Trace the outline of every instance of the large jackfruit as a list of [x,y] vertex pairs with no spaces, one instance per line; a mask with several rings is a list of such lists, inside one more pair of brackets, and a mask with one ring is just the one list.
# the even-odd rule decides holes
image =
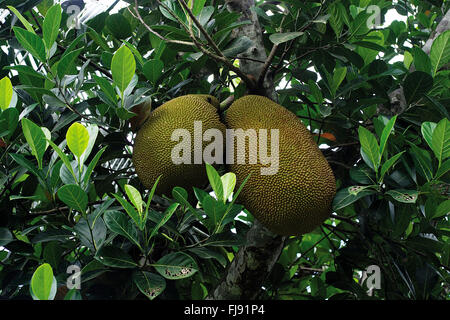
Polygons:
[[[202,129],[202,134],[208,129],[216,128],[225,133],[225,126],[221,123],[217,110],[219,103],[216,98],[206,95],[187,95],[172,99],[154,110],[137,134],[133,150],[133,162],[137,175],[145,187],[151,188],[158,177],[162,175],[157,187],[156,192],[161,195],[165,194],[170,196],[173,187],[179,186],[191,191],[193,186],[201,187],[208,182],[204,163],[200,164],[187,164],[175,164],[172,158],[172,150],[180,141],[172,141],[172,133],[177,129],[187,129],[192,137],[191,144],[191,154],[193,160],[194,150],[194,121],[201,121]],[[210,142],[203,142],[202,151],[206,145]]]
[[[269,166],[260,162],[260,149],[258,144],[258,160],[256,164],[248,164],[250,150],[247,142],[245,147],[246,157],[246,164],[230,163],[230,170],[235,173],[239,184],[251,173],[250,177],[239,196],[241,203],[265,226],[274,233],[282,235],[298,235],[310,232],[321,224],[330,215],[332,202],[336,191],[335,180],[332,170],[309,132],[296,115],[267,98],[261,96],[249,95],[236,100],[227,111],[225,119],[227,128],[248,130],[253,128],[257,132],[261,129],[267,129],[267,153],[271,151],[271,129],[279,129],[279,156],[278,171],[272,171],[273,175],[262,175],[260,169]],[[237,149],[235,144],[234,150],[235,154]],[[234,155],[236,160],[239,155]]]

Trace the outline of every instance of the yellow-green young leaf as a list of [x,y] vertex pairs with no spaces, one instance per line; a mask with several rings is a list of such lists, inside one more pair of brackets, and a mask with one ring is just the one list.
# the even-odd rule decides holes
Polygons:
[[9,10],[11,10],[19,19],[28,31],[35,34],[35,32],[32,26],[22,15],[18,10],[11,6],[7,6]]
[[130,200],[137,210],[140,215],[143,213],[143,201],[140,193],[136,188],[131,185],[126,184],[125,186],[125,190]]
[[41,129],[43,132],[46,138],[45,145],[45,149],[43,150],[46,150],[47,149],[49,145],[48,140],[51,140],[51,134],[50,130],[45,127],[41,127]]
[[69,128],[66,135],[67,144],[69,148],[74,155],[79,158],[87,148],[89,141],[89,133],[87,129],[83,125],[79,123],[73,123]]
[[56,281],[54,278],[53,271],[51,267],[48,263],[44,263],[36,269],[31,279],[31,290],[34,299],[39,300],[51,300],[55,297],[56,293]]
[[43,39],[47,49],[49,51],[53,45],[57,38],[59,31],[61,21],[62,13],[61,7],[58,3],[49,9],[45,17],[43,24]]
[[114,82],[122,93],[123,93],[131,81],[135,73],[136,68],[136,64],[135,59],[130,49],[126,46],[122,46],[121,48],[117,50],[112,59],[111,66],[111,70]]
[[222,176],[221,177],[222,184],[223,186],[224,196],[223,201],[226,202],[228,198],[229,199],[233,192],[236,184],[236,176],[234,173],[230,172]]
[[450,61],[450,29],[438,36],[434,41],[431,48],[430,55],[431,62],[432,68],[432,75],[434,76],[441,67],[446,64]]
[[366,164],[370,167],[376,172],[378,171],[380,155],[379,152],[379,146],[377,141],[374,135],[370,131],[365,128],[361,126],[358,130],[359,138],[361,145],[361,154]]
[[409,51],[405,51],[404,56],[404,66],[408,69],[409,69],[414,59],[412,55]]
[[8,108],[11,102],[13,94],[13,88],[10,80],[8,77],[4,77],[4,78],[0,80],[0,109],[4,110]]
[[22,124],[22,130],[27,142],[29,145],[33,155],[35,156],[38,162],[39,169],[42,169],[42,159],[46,149],[47,143],[46,137],[43,130],[39,126],[35,124],[29,119],[23,118],[21,122]]
[[213,166],[207,163],[206,164],[206,168],[208,179],[214,192],[216,196],[219,201],[223,201],[223,196],[224,194],[222,182],[220,176],[216,170]]

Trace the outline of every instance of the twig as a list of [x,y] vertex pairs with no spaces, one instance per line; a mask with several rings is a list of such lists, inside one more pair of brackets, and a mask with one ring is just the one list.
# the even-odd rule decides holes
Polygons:
[[138,19],[146,28],[150,32],[159,38],[167,43],[171,43],[185,45],[193,46],[195,44],[192,42],[185,42],[187,41],[168,39],[166,38],[157,32],[153,30],[150,26],[147,25],[140,14],[138,10],[138,5],[137,0],[135,0],[135,6],[134,8],[136,15],[130,10],[130,7],[128,7],[128,10],[132,16]]

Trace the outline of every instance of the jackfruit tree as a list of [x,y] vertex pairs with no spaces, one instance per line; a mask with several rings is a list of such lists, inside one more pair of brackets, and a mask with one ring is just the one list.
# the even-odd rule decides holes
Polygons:
[[450,116],[450,13],[448,0],[386,1],[354,0],[333,1],[193,0],[104,1],[0,0],[0,299],[135,300],[217,300],[234,299],[267,300],[448,300],[450,296]]

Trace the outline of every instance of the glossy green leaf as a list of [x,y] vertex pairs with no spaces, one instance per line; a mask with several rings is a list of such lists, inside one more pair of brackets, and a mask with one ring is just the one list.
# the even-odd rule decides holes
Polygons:
[[433,76],[437,73],[439,69],[450,61],[450,30],[447,30],[439,35],[433,42],[431,47],[430,56],[432,68],[432,74]]
[[444,161],[437,171],[435,177],[435,179],[439,179],[440,178],[444,175],[449,171],[450,171],[450,159],[447,159],[449,160]]
[[30,120],[23,118],[21,124],[22,122],[22,130],[27,142],[29,145],[33,155],[37,158],[38,164],[39,169],[42,169],[42,159],[45,152],[46,147],[47,143],[46,137],[43,131],[39,126],[35,124]]
[[364,197],[374,194],[376,191],[365,186],[351,186],[353,187],[344,188],[337,192],[335,197],[333,201],[333,210],[336,211],[345,207]]
[[420,48],[416,47],[415,46],[412,50],[414,61],[415,70],[425,72],[431,74],[431,69],[432,69],[430,57]]
[[191,276],[197,272],[198,268],[197,264],[193,258],[186,254],[182,252],[174,252],[164,256],[160,259],[153,265],[155,268],[164,278],[172,280],[186,278]]
[[137,267],[137,263],[135,263],[131,256],[118,247],[108,246],[104,246],[98,250],[96,254],[95,258],[103,264],[110,267],[121,268],[133,268]]
[[126,46],[122,46],[121,48],[117,50],[112,59],[111,65],[111,69],[114,82],[122,93],[123,93],[131,81],[135,73],[136,67],[136,62],[134,57],[130,49]]
[[218,200],[221,201],[225,202],[226,200],[227,199],[223,199],[224,194],[222,182],[220,176],[216,170],[213,166],[207,163],[206,164],[206,168],[208,179],[215,194]]
[[65,185],[60,188],[57,193],[58,197],[62,201],[71,208],[80,212],[85,213],[87,208],[88,202],[88,197],[85,191],[75,184]]
[[139,247],[140,247],[139,243],[139,239],[137,233],[137,231],[131,220],[127,216],[121,212],[117,211],[107,211],[104,215],[104,221],[107,227],[112,231],[125,237],[131,241]]
[[122,206],[130,217],[131,217],[138,227],[142,230],[143,227],[141,221],[141,217],[139,213],[130,203],[120,196],[113,194],[113,195]]
[[124,188],[127,195],[129,199],[134,206],[137,210],[139,214],[142,214],[143,212],[143,202],[142,197],[140,193],[136,188],[131,185],[126,184]]
[[177,209],[179,205],[178,203],[172,203],[164,212],[161,219],[154,228],[151,233],[150,238],[153,238],[157,233],[160,228],[170,219]]
[[0,109],[3,110],[7,109],[10,105],[13,95],[13,88],[10,80],[8,77],[4,77],[4,78],[0,80]]
[[394,127],[397,117],[397,115],[390,119],[384,128],[380,139],[380,150],[379,154],[380,158],[379,157],[379,162],[381,162],[381,159],[385,151],[387,141]]
[[19,121],[19,111],[15,108],[9,108],[0,113],[0,136],[1,138],[6,137],[7,141],[14,133],[18,125]]
[[382,181],[384,177],[384,176],[391,167],[395,164],[405,151],[403,151],[395,155],[389,159],[382,165],[380,173],[380,181]]
[[331,90],[331,91],[334,97],[336,94],[337,90],[346,76],[347,72],[347,68],[346,67],[336,68],[335,70],[332,77],[332,81],[330,82]]
[[378,171],[380,155],[379,146],[377,141],[374,135],[368,130],[364,127],[360,126],[358,130],[359,138],[361,145],[361,149],[363,158],[367,165],[373,169],[376,173]]
[[162,293],[166,287],[166,282],[164,278],[157,274],[151,273],[147,271],[136,271],[132,277],[133,281],[140,291],[148,298],[152,300]]
[[106,79],[102,77],[96,76],[98,75],[93,75],[93,77],[95,81],[100,87],[102,91],[106,96],[113,104],[117,104],[118,101],[116,92],[110,82]]
[[61,79],[66,75],[70,74],[72,69],[74,69],[75,63],[77,61],[78,57],[83,50],[85,48],[81,48],[72,51],[64,55],[57,65],[57,73],[59,78]]
[[416,169],[427,181],[431,181],[433,174],[432,160],[430,155],[427,151],[420,148],[412,144],[410,144],[411,146],[412,156]]
[[390,190],[385,193],[391,196],[396,200],[403,203],[415,203],[417,199],[419,194],[418,191],[414,190]]
[[46,140],[55,151],[63,162],[65,166],[69,171],[74,179],[74,181],[78,181],[78,180],[73,170],[72,166],[68,157],[59,147],[50,140]]
[[20,12],[15,8],[11,6],[7,6],[7,8],[13,12],[18,18],[28,31],[35,34],[35,32],[32,26]]
[[442,119],[437,125],[433,133],[432,140],[432,149],[435,155],[439,162],[439,168],[443,161],[450,157],[450,121],[447,119]]
[[61,6],[57,3],[48,10],[44,20],[42,28],[43,30],[43,39],[47,49],[49,52],[57,38],[60,31],[60,26],[61,22],[62,14]]
[[450,200],[446,200],[439,204],[433,216],[432,217],[433,219],[438,218],[444,216],[449,216],[450,214]]
[[276,45],[292,40],[304,34],[304,32],[287,32],[283,33],[276,33],[269,36],[269,40]]
[[415,71],[407,76],[404,82],[404,92],[407,104],[409,105],[417,101],[423,97],[433,86],[433,78],[427,73],[420,71]]
[[147,221],[148,215],[150,209],[150,205],[157,187],[159,181],[161,177],[162,176],[159,176],[154,183],[150,192],[147,200],[145,212],[142,220],[141,223],[142,229],[145,225]]
[[37,268],[33,274],[30,284],[32,293],[33,293],[36,300],[53,300],[56,294],[56,279],[54,278],[53,271],[51,267],[48,263],[44,263]]
[[132,34],[132,30],[131,26],[129,22],[123,15],[119,13],[115,13],[115,14],[108,15],[105,22],[106,22],[106,26],[109,31],[113,34],[115,38],[120,39],[125,39],[131,36]]
[[42,62],[46,62],[46,52],[45,45],[43,41],[39,36],[34,33],[28,31],[19,27],[13,27],[14,33],[17,39],[24,49],[30,53],[36,58]]
[[67,131],[66,136],[67,144],[71,152],[78,158],[82,155],[88,146],[89,142],[89,133],[85,126],[80,123],[76,122],[71,125]]
[[433,148],[432,141],[433,133],[437,125],[437,123],[431,122],[423,122],[421,126],[421,131],[422,135],[430,148]]
[[145,76],[150,82],[154,84],[161,76],[163,71],[164,65],[164,64],[161,60],[157,60],[153,59],[148,61],[144,64],[143,68],[143,72]]

